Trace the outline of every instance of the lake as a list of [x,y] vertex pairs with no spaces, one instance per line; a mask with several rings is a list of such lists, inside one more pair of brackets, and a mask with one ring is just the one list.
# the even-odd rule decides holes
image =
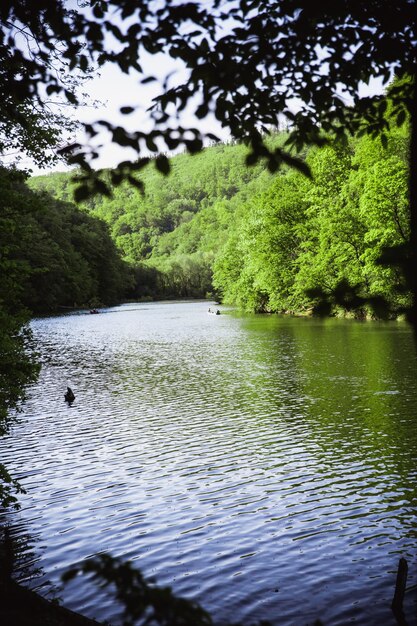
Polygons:
[[[417,376],[412,334],[405,324],[241,314],[223,307],[221,316],[207,315],[208,302],[136,303],[103,310],[99,316],[82,312],[34,320],[31,324],[43,367],[38,383],[30,389],[28,401],[9,435],[0,440],[0,458],[28,491],[20,498],[22,509],[9,517],[13,533],[21,543],[18,575],[30,585],[47,593],[51,585],[59,586],[60,574],[72,564],[102,550],[131,561],[158,584],[171,586],[176,594],[195,599],[212,614],[217,623],[269,619],[274,626],[312,624],[318,617],[327,625],[364,624],[396,624],[390,609],[398,561],[401,555],[409,561],[409,586],[417,582]],[[86,615],[119,623],[119,612],[111,597],[97,595],[96,587],[76,581],[58,591],[66,606]],[[71,408],[63,401],[67,384],[77,397]],[[410,591],[406,598],[416,615],[417,591]]]

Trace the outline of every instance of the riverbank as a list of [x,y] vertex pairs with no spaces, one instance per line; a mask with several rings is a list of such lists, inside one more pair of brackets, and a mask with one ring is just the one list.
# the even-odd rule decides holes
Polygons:
[[35,592],[22,586],[12,578],[14,566],[14,554],[12,542],[6,530],[2,529],[0,541],[0,625],[5,626],[102,626],[99,622],[85,617],[59,605],[58,600],[47,600]]
[[87,618],[61,606],[57,603],[53,601],[49,601],[32,591],[23,587],[14,581],[10,579],[6,584],[0,583],[0,623],[4,626],[101,626],[97,621]]

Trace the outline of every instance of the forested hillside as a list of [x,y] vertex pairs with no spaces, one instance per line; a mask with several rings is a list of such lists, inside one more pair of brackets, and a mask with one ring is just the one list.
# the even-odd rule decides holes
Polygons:
[[109,235],[107,225],[96,217],[78,208],[72,203],[57,200],[45,192],[36,192],[28,188],[23,173],[0,167],[0,184],[3,208],[1,217],[2,281],[0,292],[0,301],[6,303],[9,310],[13,312],[26,308],[35,312],[55,311],[60,306],[96,305],[101,302],[109,304],[120,300],[125,294],[131,278],[128,266],[122,261],[113,241]]
[[[401,292],[401,276],[395,268],[381,265],[379,260],[384,248],[407,243],[408,236],[407,179],[408,133],[405,125],[390,131],[385,140],[369,137],[353,138],[348,144],[310,149],[304,157],[312,171],[312,179],[287,167],[272,175],[262,163],[248,168],[245,164],[246,146],[217,144],[194,156],[180,155],[173,158],[171,175],[164,177],[150,165],[143,173],[144,194],[126,183],[114,189],[111,198],[96,196],[81,204],[86,214],[104,219],[109,225],[113,239],[127,261],[136,269],[136,287],[129,293],[133,297],[202,297],[213,291],[225,302],[256,311],[306,311],[314,305],[317,289],[331,298],[344,285],[353,288],[354,293],[378,301],[379,295],[387,298],[393,311],[400,311],[409,294]],[[73,191],[70,174],[51,174],[30,180],[31,188],[47,191],[62,201],[71,200]],[[285,133],[274,135],[272,146],[283,144]],[[366,307],[360,307],[354,314],[367,315]]]
[[[227,239],[227,233],[241,205],[265,191],[273,182],[275,177],[269,173],[263,163],[249,168],[245,165],[246,146],[217,144],[194,156],[182,154],[173,157],[169,176],[163,177],[151,164],[140,174],[145,186],[145,194],[127,183],[113,189],[113,197],[95,196],[79,205],[92,215],[103,219],[109,224],[112,237],[125,258],[135,267],[137,288],[131,297],[205,297],[206,293],[212,291],[212,267]],[[29,182],[33,189],[47,191],[62,201],[72,201],[74,188],[70,174],[52,174],[33,178]],[[274,137],[272,143],[277,145],[286,139],[283,134]]]
[[[235,303],[249,310],[296,311],[309,309],[315,301],[313,292],[320,290],[329,297],[336,296],[341,284],[351,286],[356,294],[366,298],[384,296],[395,312],[408,302],[408,294],[401,291],[402,278],[398,269],[381,265],[379,260],[384,249],[406,244],[409,236],[408,224],[407,167],[408,138],[405,129],[397,129],[389,134],[385,148],[379,138],[374,140],[368,137],[352,140],[349,145],[311,150],[306,157],[313,176],[312,181],[294,171],[276,178],[269,190],[241,207],[231,228],[225,245],[214,264],[214,285],[223,295],[226,302]],[[365,315],[367,311],[359,308],[356,315]]]

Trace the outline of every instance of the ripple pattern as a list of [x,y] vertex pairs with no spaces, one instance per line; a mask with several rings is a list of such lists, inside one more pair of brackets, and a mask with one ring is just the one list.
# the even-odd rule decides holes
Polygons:
[[[175,593],[198,600],[221,623],[240,620],[248,624],[265,618],[277,625],[308,624],[319,618],[326,624],[394,624],[390,606],[399,555],[409,559],[412,585],[416,564],[417,390],[412,338],[404,325],[366,325],[341,320],[323,321],[260,316],[241,317],[226,309],[220,317],[206,315],[207,303],[159,303],[116,307],[98,316],[74,315],[34,320],[33,328],[43,363],[42,373],[9,436],[0,440],[0,458],[26,488],[20,513],[10,520],[24,545],[20,576],[34,587],[48,589],[49,582],[59,587],[60,574],[73,563],[103,550],[130,560],[160,584],[173,586]],[[71,583],[58,593],[70,608],[118,625],[121,613],[111,597],[99,597],[94,586]],[[77,398],[70,408],[62,400],[67,384],[73,388]]]

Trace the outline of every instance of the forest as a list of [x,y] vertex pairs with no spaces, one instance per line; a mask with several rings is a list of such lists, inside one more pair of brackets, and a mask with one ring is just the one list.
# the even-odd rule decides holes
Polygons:
[[[253,312],[311,313],[323,293],[332,305],[325,313],[351,314],[360,317],[396,317],[409,305],[409,295],[402,283],[399,267],[384,265],[381,259],[385,250],[405,245],[409,238],[408,186],[409,131],[405,124],[391,129],[385,138],[353,137],[347,142],[306,149],[303,158],[311,171],[311,178],[286,166],[274,174],[261,161],[248,168],[245,163],[246,147],[238,143],[212,145],[197,155],[180,154],[172,158],[171,174],[165,178],[151,165],[143,171],[144,192],[125,183],[113,189],[110,197],[96,195],[79,204],[78,213],[97,227],[100,219],[108,225],[111,238],[131,272],[130,280],[118,281],[119,293],[130,299],[195,298],[214,297],[223,302]],[[69,207],[75,188],[71,173],[53,173],[46,176],[33,177],[28,182],[29,188]],[[286,132],[274,132],[268,140],[271,149],[284,144]],[[337,299],[341,286],[349,290],[350,298]],[[379,306],[381,299],[389,303],[388,310]],[[81,302],[80,297],[71,296],[72,300]],[[111,269],[103,267],[102,276]]]
[[129,270],[120,257],[104,223],[96,217],[78,209],[73,203],[55,200],[51,195],[32,191],[25,182],[25,175],[19,172],[2,168],[0,172],[0,181],[5,207],[1,217],[1,231],[3,258],[7,264],[4,268],[4,279],[1,286],[2,296],[12,311],[23,307],[35,312],[57,311],[60,307],[95,306],[102,302],[109,304],[120,301],[129,283]]
[[[109,304],[119,302],[132,282],[132,275],[129,267],[121,258],[104,222],[93,215],[79,209],[73,203],[56,200],[50,194],[32,191],[27,184],[27,174],[13,168],[2,166],[0,170],[0,184],[2,211],[0,217],[0,354],[0,435],[7,431],[11,410],[19,408],[26,386],[36,380],[40,368],[31,341],[31,334],[26,324],[33,314],[56,312],[79,306],[95,307],[104,303]],[[13,493],[17,487],[4,466],[0,462],[0,502],[7,505],[15,501]]]
[[[26,323],[33,314],[58,312],[77,307],[94,307],[126,301],[181,298],[210,298],[253,312],[350,315],[359,318],[398,318],[411,309],[412,293],[400,254],[408,249],[410,238],[409,179],[410,125],[402,118],[382,135],[356,134],[344,141],[327,141],[324,146],[306,147],[300,155],[311,176],[285,165],[276,172],[266,160],[258,159],[248,168],[248,147],[242,142],[215,143],[194,155],[182,153],[172,157],[170,176],[165,176],[150,162],[141,172],[144,191],[126,182],[111,188],[111,195],[95,194],[75,205],[74,199],[78,170],[32,177],[11,167],[1,166],[0,178],[3,206],[0,225],[2,281],[0,285],[1,421],[18,405],[26,384],[35,380],[39,369],[29,347]],[[272,153],[286,143],[288,131],[274,131],[264,138]],[[10,496],[13,487],[3,466],[2,498]],[[112,184],[111,170],[103,172],[108,185]]]

